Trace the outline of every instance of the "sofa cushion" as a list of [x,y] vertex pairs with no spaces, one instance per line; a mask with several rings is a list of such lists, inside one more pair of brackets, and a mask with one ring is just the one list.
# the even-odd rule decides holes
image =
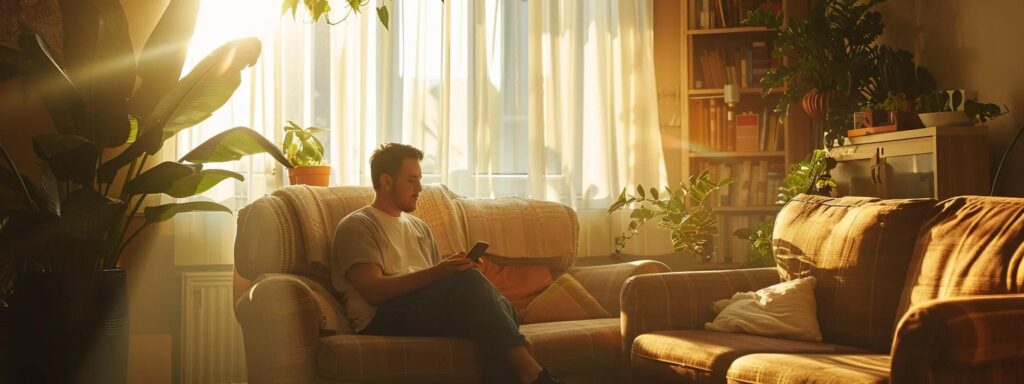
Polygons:
[[727,378],[730,383],[846,383],[888,383],[889,377],[890,357],[883,354],[751,354],[735,360],[728,370]]
[[560,276],[539,295],[531,301],[525,310],[520,314],[522,323],[535,323],[607,318],[614,317],[608,312],[570,274],[566,273]]
[[584,371],[617,371],[622,366],[621,355],[621,339],[619,319],[614,318],[583,320],[530,324],[522,325],[520,330],[527,339],[529,348],[539,363],[558,374],[566,374]]
[[465,338],[415,337],[356,335],[338,335],[320,339],[317,355],[318,376],[332,380],[343,382],[399,382],[432,383],[474,383],[479,381],[477,349],[473,342]]
[[467,245],[481,240],[490,243],[487,253],[489,260],[502,265],[547,265],[551,270],[553,275],[558,275],[573,265],[577,256],[579,226],[578,219],[572,208],[558,203],[509,197],[498,199],[474,199],[458,198],[453,200],[457,209],[461,213]]
[[857,197],[833,198],[799,195],[788,203],[777,216],[773,238],[773,248],[783,281],[806,276],[815,276],[818,281],[815,290],[818,319],[824,341],[864,348],[880,353],[889,351],[896,318],[896,309],[917,234],[929,209],[935,205],[933,199],[888,200]]
[[810,276],[780,283],[752,292],[738,292],[729,299],[717,300],[713,305],[718,314],[712,322],[705,323],[705,329],[713,331],[743,333],[796,340],[813,341],[822,341],[819,327],[817,322],[815,300],[813,291],[816,281],[815,277]]
[[946,200],[937,205],[922,229],[913,255],[913,260],[908,271],[898,314],[902,315],[913,305],[933,299],[970,295],[1014,293],[1024,293],[1024,199],[975,196],[962,196]]
[[480,271],[509,301],[520,315],[527,306],[551,284],[552,280],[550,269],[542,265],[508,265],[504,266],[493,263],[486,256],[480,259]]
[[867,351],[845,346],[823,343],[779,339],[754,335],[726,333],[698,330],[676,330],[655,332],[639,335],[634,342],[631,355],[631,369],[634,374],[648,378],[663,379],[677,382],[681,379],[690,382],[720,382],[725,380],[726,373],[733,361],[741,356],[758,353],[869,353]]

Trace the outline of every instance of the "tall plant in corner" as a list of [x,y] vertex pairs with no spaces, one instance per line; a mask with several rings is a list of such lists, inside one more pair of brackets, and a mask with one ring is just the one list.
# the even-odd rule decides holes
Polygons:
[[[261,41],[250,37],[225,43],[204,58],[185,77],[180,76],[198,8],[197,0],[171,1],[137,60],[128,35],[127,20],[119,1],[99,1],[94,3],[62,2],[64,18],[75,18],[73,23],[65,22],[65,46],[63,66],[40,37],[30,33],[22,34],[19,49],[3,47],[0,57],[0,80],[21,77],[27,92],[36,92],[50,113],[56,133],[34,136],[32,146],[43,167],[38,182],[29,180],[4,150],[0,168],[0,195],[13,197],[0,208],[0,254],[3,264],[0,292],[9,294],[13,277],[26,270],[76,272],[116,268],[126,246],[149,226],[189,211],[231,211],[216,202],[199,201],[143,206],[147,196],[161,194],[176,198],[195,196],[228,179],[243,180],[243,175],[223,169],[204,169],[204,163],[231,161],[250,154],[268,153],[285,166],[291,166],[276,146],[251,129],[237,126],[211,138],[177,160],[151,164],[167,140],[206,119],[229,99],[240,83],[241,71],[255,64],[261,50]],[[138,212],[142,214],[142,225],[131,225]],[[76,8],[95,6],[88,13]],[[76,37],[80,32],[94,39]],[[72,29],[78,26],[94,34]]]

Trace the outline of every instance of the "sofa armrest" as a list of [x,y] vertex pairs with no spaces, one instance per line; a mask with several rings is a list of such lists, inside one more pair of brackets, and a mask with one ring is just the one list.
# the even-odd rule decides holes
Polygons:
[[939,381],[952,375],[957,382],[987,382],[1001,374],[1009,367],[1014,367],[1018,375],[1024,370],[1024,347],[1024,294],[1002,294],[968,296],[928,301],[912,308],[904,315],[897,327],[892,353],[892,383],[918,382],[927,378]]
[[647,274],[669,272],[670,268],[662,262],[648,260],[641,260],[632,262],[595,266],[570,268],[567,272],[571,275],[608,311],[617,315],[620,309],[620,296],[622,287],[628,277]]
[[666,273],[637,276],[627,279],[622,289],[621,298],[622,308],[621,327],[624,356],[630,356],[633,341],[638,335],[649,332],[665,330],[702,329],[704,323],[713,320],[712,303],[717,300],[729,298],[736,292],[754,291],[780,282],[779,272],[774,268],[759,268],[755,269]]
[[250,383],[312,383],[316,376],[316,354],[320,337],[326,334],[341,333],[352,333],[340,304],[335,299],[322,285],[308,278],[286,274],[268,274],[260,276],[249,290],[236,302],[235,315],[242,329],[246,356],[248,379]]

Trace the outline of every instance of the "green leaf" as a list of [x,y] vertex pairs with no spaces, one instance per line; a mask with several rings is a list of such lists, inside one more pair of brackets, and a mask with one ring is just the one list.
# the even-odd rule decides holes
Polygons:
[[389,30],[389,13],[387,7],[382,5],[376,9],[378,18],[380,22],[385,28]]
[[193,35],[199,9],[200,0],[171,0],[146,42],[139,57],[138,64],[139,87],[132,97],[130,113],[142,120],[143,129],[149,126],[149,118],[158,102],[173,89],[178,82],[188,50],[188,45]]
[[216,169],[205,169],[199,172],[174,181],[171,187],[163,192],[173,197],[182,198],[193,196],[208,190],[227,178],[232,178],[240,181],[244,181],[244,177],[240,174],[226,170]]
[[179,180],[195,174],[196,170],[191,166],[172,161],[168,161],[159,164],[143,172],[136,177],[130,180],[124,187],[124,192],[129,195],[150,194],[165,193]]
[[111,183],[119,171],[137,159],[144,153],[142,146],[138,140],[130,145],[124,150],[113,158],[101,164],[97,171],[97,176],[100,183]]
[[91,0],[99,16],[98,39],[90,62],[92,67],[88,74],[80,77],[85,80],[78,83],[86,86],[92,107],[90,123],[95,133],[94,141],[98,147],[110,148],[120,146],[127,142],[131,129],[129,117],[130,99],[135,87],[137,72],[135,53],[129,33],[127,18],[119,0]]
[[284,166],[291,169],[292,165],[278,148],[257,132],[245,127],[236,127],[221,133],[211,138],[183,156],[181,160],[196,163],[220,162],[237,160],[246,155],[261,153],[268,153]]
[[257,38],[244,38],[226,43],[215,50],[199,62],[156,106],[150,119],[146,122],[141,138],[137,143],[142,143],[143,149],[151,155],[156,153],[166,139],[174,136],[183,129],[191,127],[203,121],[224,104],[234,93],[241,81],[241,70],[254,65],[260,54],[261,44]]
[[147,223],[156,223],[168,220],[180,213],[184,213],[197,211],[220,212],[224,212],[231,213],[232,211],[227,207],[217,203],[202,201],[196,202],[174,203],[149,207],[145,208],[144,215]]
[[298,7],[299,0],[285,0],[282,2],[281,15],[283,15],[290,10],[291,11],[293,20],[294,20],[296,11]]
[[646,196],[645,191],[643,186],[638,184],[636,187],[636,191],[638,196],[642,198],[646,198]]
[[62,181],[74,181],[83,186],[91,186],[95,175],[95,167],[99,151],[93,143],[77,135],[69,135],[48,134],[33,137],[33,148],[37,156],[44,161],[48,162],[56,178]]
[[659,199],[659,193],[657,189],[653,187],[651,187],[650,190],[650,196],[654,199],[656,200]]
[[62,205],[62,214],[59,226],[60,230],[65,233],[77,238],[90,239],[100,238],[104,236],[114,227],[113,223],[122,216],[127,208],[126,204],[122,201],[111,199],[91,189],[79,189],[69,194],[65,199]]
[[76,135],[92,139],[92,133],[84,124],[85,120],[85,104],[78,88],[61,66],[57,62],[47,44],[38,35],[24,33],[19,36],[19,46],[31,63],[30,68],[24,82],[25,86],[36,91],[47,109],[57,132],[61,134]]

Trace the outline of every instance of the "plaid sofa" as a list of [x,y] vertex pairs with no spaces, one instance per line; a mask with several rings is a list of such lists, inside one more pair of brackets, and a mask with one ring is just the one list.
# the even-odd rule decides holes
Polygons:
[[[239,210],[234,262],[238,274],[252,281],[251,286],[240,284],[235,312],[243,332],[249,383],[359,383],[382,382],[423,383],[470,383],[479,381],[476,346],[465,338],[355,336],[330,285],[328,256],[336,223],[347,214],[371,202],[374,193],[371,188],[290,186],[276,191]],[[610,313],[618,314],[620,287],[629,276],[669,271],[663,263],[646,261],[594,267],[572,267],[577,255],[578,220],[573,210],[561,204],[523,199],[466,199],[456,196],[443,186],[426,186],[414,214],[428,223],[442,256],[465,250],[477,241],[489,241],[489,260],[499,264],[546,265],[554,275],[571,273]],[[609,318],[522,325],[530,349],[543,365],[572,382],[614,382],[624,376],[619,319]]]
[[[800,195],[784,207],[777,218],[773,239],[777,268],[671,273],[634,277],[626,281],[622,294],[623,351],[634,378],[642,382],[755,383],[903,383],[1024,382],[1024,199],[968,196],[954,198],[938,203],[927,199],[885,200],[852,197],[832,198]],[[703,324],[713,319],[711,303],[737,292],[756,290],[782,281],[810,275],[817,277],[815,296],[823,342],[806,342],[703,330]]]

